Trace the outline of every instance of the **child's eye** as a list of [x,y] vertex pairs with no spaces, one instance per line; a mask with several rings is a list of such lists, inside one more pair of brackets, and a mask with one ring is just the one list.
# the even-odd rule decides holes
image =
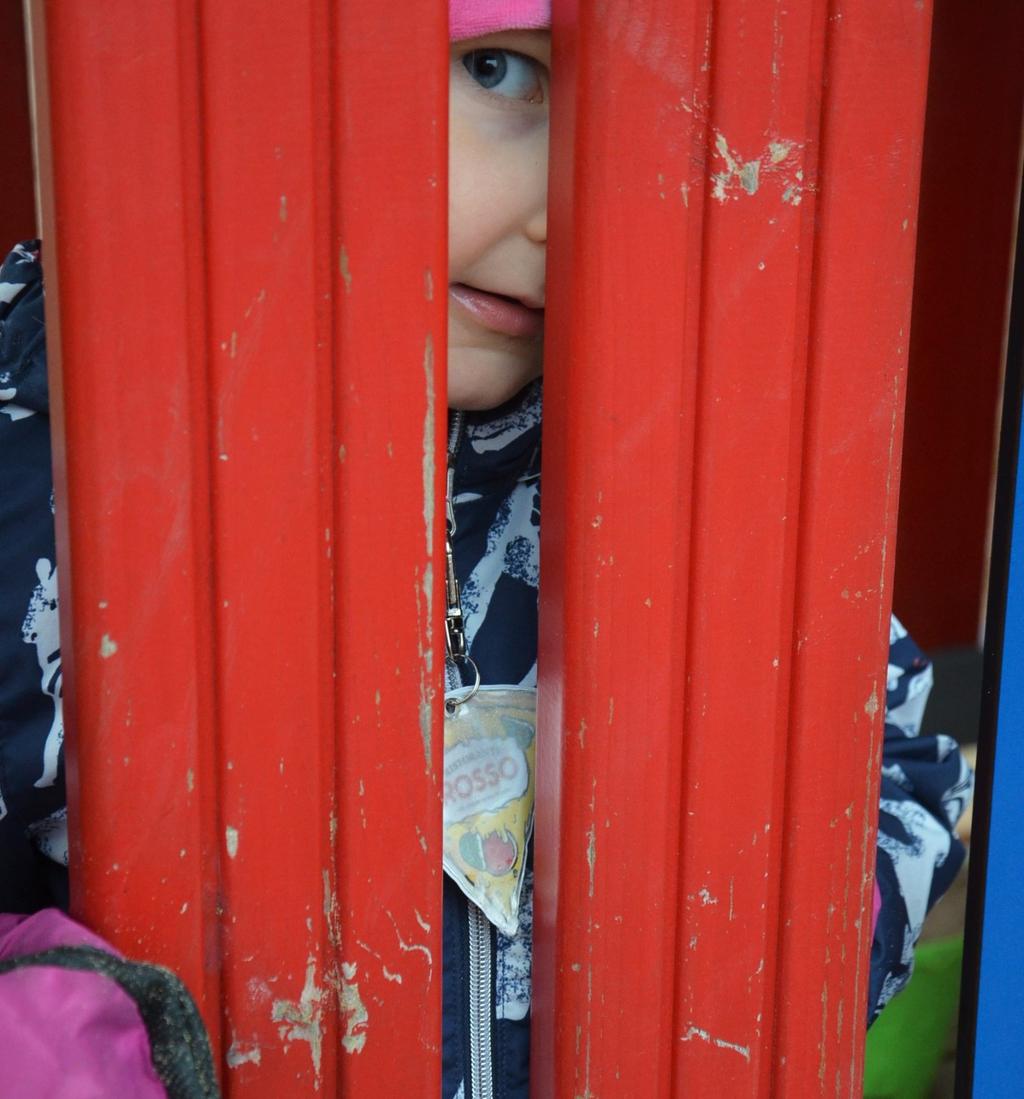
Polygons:
[[539,74],[540,64],[533,59],[509,50],[490,48],[469,51],[462,59],[463,64],[473,80],[483,88],[495,94],[510,98],[536,102],[543,98],[543,88]]

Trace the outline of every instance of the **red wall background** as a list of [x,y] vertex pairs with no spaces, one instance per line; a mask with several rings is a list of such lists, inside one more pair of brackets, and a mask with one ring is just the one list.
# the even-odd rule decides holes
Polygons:
[[924,647],[975,643],[978,637],[986,579],[987,536],[1019,172],[1024,91],[1024,7],[1016,0],[993,0],[982,7],[968,0],[940,0],[935,4],[920,204],[894,597],[895,608]]
[[1,139],[3,152],[0,156],[0,253],[5,253],[14,242],[35,236],[35,221],[32,156],[22,6],[19,0],[0,0],[0,69],[5,73]]

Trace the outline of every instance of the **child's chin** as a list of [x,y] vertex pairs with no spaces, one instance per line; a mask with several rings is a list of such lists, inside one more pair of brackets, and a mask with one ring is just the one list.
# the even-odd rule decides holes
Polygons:
[[510,399],[541,373],[540,364],[532,359],[498,352],[464,348],[451,348],[448,355],[448,404],[451,408],[468,411],[484,411],[498,407]]

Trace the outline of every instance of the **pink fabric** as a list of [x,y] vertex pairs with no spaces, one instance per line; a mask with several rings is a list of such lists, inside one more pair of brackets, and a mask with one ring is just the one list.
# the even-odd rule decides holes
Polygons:
[[513,29],[544,29],[551,25],[551,0],[449,0],[449,19],[450,37],[452,41]]
[[[2,1038],[2,1093],[5,1099],[92,1099],[99,1096],[122,1096],[137,1099],[166,1099],[166,1092],[153,1067],[147,1034],[136,1004],[114,981],[99,974],[46,966],[31,966],[0,975],[0,1034]],[[113,948],[57,910],[49,909],[27,917],[0,915],[0,960],[60,946],[92,946],[114,954]]]
[[882,902],[880,890],[876,880],[874,887],[873,919],[872,926],[872,936],[873,938],[877,924]]
[[119,953],[102,939],[55,908],[48,908],[28,916],[20,915],[0,914],[0,960],[10,959],[16,956],[39,952],[59,946],[88,946],[97,948],[119,957]]

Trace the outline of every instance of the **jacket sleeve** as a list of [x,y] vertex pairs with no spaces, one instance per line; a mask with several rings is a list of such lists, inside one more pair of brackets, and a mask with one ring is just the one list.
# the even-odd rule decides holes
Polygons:
[[64,775],[61,658],[59,637],[43,287],[38,240],[17,245],[0,265],[0,908],[22,913],[55,901],[65,904],[67,850]]
[[891,623],[876,869],[876,880],[880,904],[872,944],[867,1022],[872,1023],[882,1009],[909,981],[913,966],[913,952],[928,911],[951,885],[965,858],[965,850],[953,829],[970,800],[974,778],[952,737],[919,735],[925,704],[932,685],[932,666],[895,616]]

